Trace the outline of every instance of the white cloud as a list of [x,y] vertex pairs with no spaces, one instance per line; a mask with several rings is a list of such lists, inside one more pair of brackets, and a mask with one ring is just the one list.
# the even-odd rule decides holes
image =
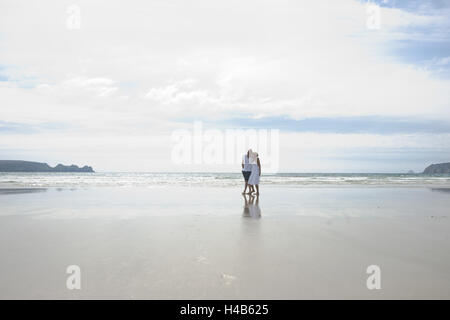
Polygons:
[[[296,3],[273,1],[257,6],[250,2],[209,3],[204,1],[180,2],[173,7],[157,2],[136,2],[125,5],[112,1],[107,3],[108,15],[104,14],[105,7],[89,2],[79,2],[83,22],[80,30],[68,30],[63,23],[67,17],[65,4],[58,2],[39,3],[39,10],[27,2],[5,2],[2,14],[3,48],[0,57],[4,64],[21,67],[9,69],[14,78],[31,77],[36,83],[53,84],[58,87],[78,87],[87,98],[117,95],[145,96],[155,102],[151,106],[163,111],[163,116],[227,116],[236,112],[267,116],[283,114],[296,118],[318,116],[385,115],[421,115],[433,117],[447,116],[449,96],[449,80],[436,79],[427,71],[393,61],[383,55],[383,48],[395,39],[406,39],[417,36],[409,29],[415,26],[447,26],[448,22],[445,16],[425,16],[390,8],[381,8],[381,29],[376,31],[366,29],[366,4],[355,1],[309,1]],[[136,88],[131,93],[119,85],[124,82],[136,82]],[[148,109],[148,100],[137,101],[136,112]],[[196,81],[188,86],[179,82],[190,78]],[[73,94],[68,88],[67,96]],[[202,6],[201,14],[196,10]]]

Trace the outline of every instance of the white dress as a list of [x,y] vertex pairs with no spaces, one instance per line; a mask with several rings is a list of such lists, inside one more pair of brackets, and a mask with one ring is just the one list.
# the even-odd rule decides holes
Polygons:
[[251,217],[253,218],[257,218],[261,217],[261,210],[259,206],[259,205],[254,204],[250,204],[249,207],[249,212]]
[[248,183],[250,185],[259,185],[260,176],[259,173],[259,168],[257,164],[256,163],[252,163],[251,165],[252,167],[251,174],[249,178]]

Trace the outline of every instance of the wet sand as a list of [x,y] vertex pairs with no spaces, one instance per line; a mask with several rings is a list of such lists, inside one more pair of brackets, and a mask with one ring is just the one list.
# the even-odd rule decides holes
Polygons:
[[[82,189],[9,189],[0,191],[0,298],[67,299],[111,298],[128,299],[358,299],[450,299],[450,218],[448,212],[450,205],[450,189],[412,188],[368,188],[362,187],[330,188],[300,188],[278,187],[264,188],[258,202],[247,199],[247,205],[238,188],[165,187],[143,188],[104,188]],[[81,269],[81,290],[67,290],[66,285],[66,267],[77,264]],[[381,290],[367,290],[366,267],[377,264],[381,269]]]

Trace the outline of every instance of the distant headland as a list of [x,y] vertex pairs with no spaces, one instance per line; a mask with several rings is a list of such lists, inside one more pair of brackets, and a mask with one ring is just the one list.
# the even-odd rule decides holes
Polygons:
[[77,167],[79,166],[73,165],[67,166],[60,164],[54,167],[50,166],[46,163],[35,162],[18,160],[0,160],[0,172],[94,172],[93,168],[89,166]]
[[448,163],[446,163],[432,164],[426,168],[425,169],[423,172],[425,174],[443,174],[450,173],[450,162]]

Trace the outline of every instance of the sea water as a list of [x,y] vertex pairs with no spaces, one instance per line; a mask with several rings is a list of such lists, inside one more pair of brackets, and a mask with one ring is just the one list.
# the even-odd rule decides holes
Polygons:
[[[100,172],[96,173],[0,173],[0,188],[17,187],[97,187],[101,186],[114,187],[178,186],[198,186],[233,187],[242,185],[243,179],[241,172],[231,173],[162,173],[128,172],[124,173],[116,172]],[[341,186],[350,185],[383,186],[450,186],[450,175],[436,175],[388,173],[280,173],[276,174],[263,174],[260,181],[261,185],[270,186]]]

